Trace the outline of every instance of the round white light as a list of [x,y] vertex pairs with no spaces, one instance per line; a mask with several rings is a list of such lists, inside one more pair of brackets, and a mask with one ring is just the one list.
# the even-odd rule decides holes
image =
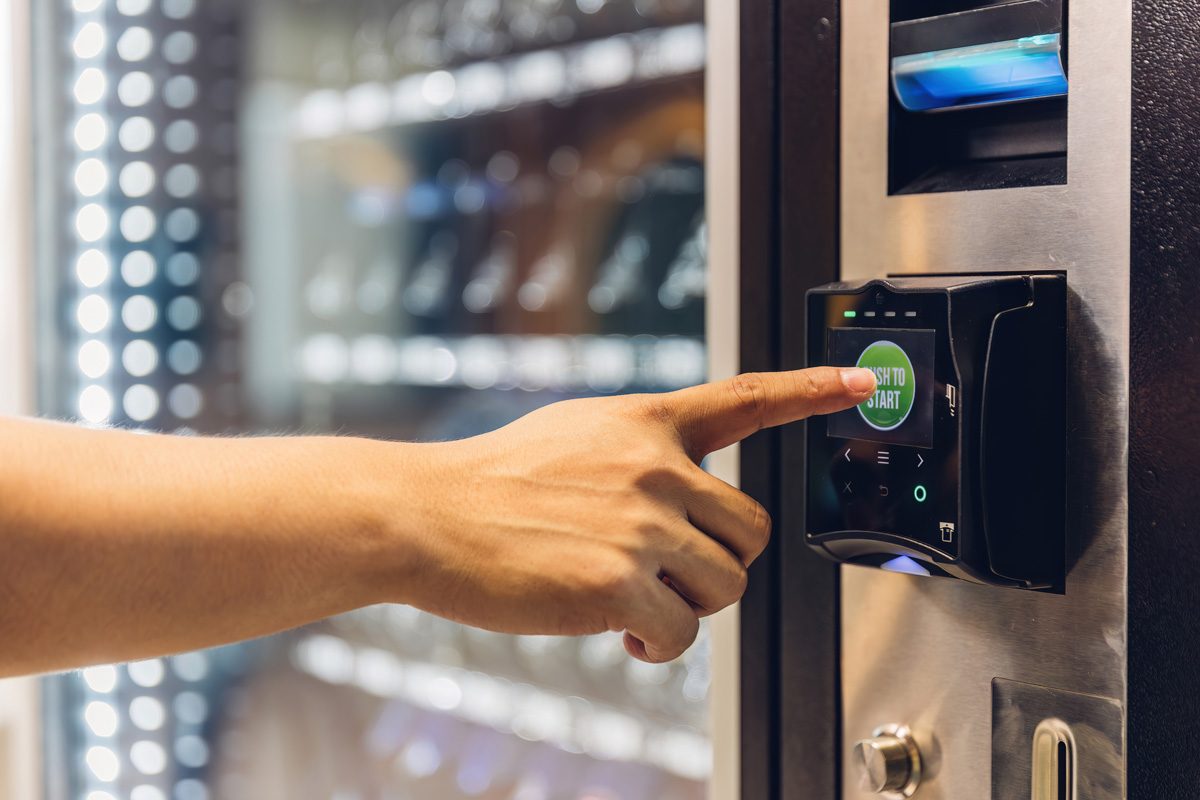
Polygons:
[[119,226],[123,237],[129,242],[138,243],[146,241],[153,236],[157,225],[157,218],[153,211],[145,206],[131,206],[122,213]]
[[151,659],[127,664],[127,670],[131,680],[136,684],[145,688],[152,688],[161,684],[165,673],[163,662],[159,659]]
[[94,203],[89,203],[81,208],[76,215],[75,226],[79,239],[85,242],[96,242],[107,234],[110,222],[108,213],[101,205]]
[[176,242],[187,242],[193,239],[198,235],[200,227],[200,219],[198,214],[190,208],[178,208],[169,212],[164,222],[164,229],[170,239]]
[[72,5],[73,10],[79,13],[89,13],[98,9],[103,4],[103,0],[73,0]]
[[180,287],[187,286],[195,282],[199,275],[199,262],[194,254],[185,252],[177,252],[168,258],[165,269],[168,280],[173,284]]
[[201,725],[207,717],[208,711],[208,704],[202,695],[194,691],[185,691],[177,695],[173,703],[173,709],[176,716],[183,723],[194,725]]
[[103,191],[107,185],[109,177],[109,173],[106,166],[101,160],[94,158],[83,159],[77,166],[74,175],[75,188],[81,196],[92,197]]
[[156,303],[149,297],[145,295],[134,295],[126,300],[122,307],[121,314],[122,321],[127,329],[134,332],[143,332],[149,330],[156,323],[158,316],[158,308]]
[[129,710],[129,716],[134,725],[142,730],[151,731],[160,729],[166,721],[166,711],[163,705],[158,699],[148,696],[139,696],[130,703]]
[[174,747],[176,760],[185,767],[193,769],[200,769],[208,763],[209,755],[208,746],[201,737],[194,735],[185,735],[176,740]]
[[103,98],[107,88],[107,82],[104,72],[94,67],[90,67],[81,71],[74,86],[73,92],[76,102],[81,105],[91,105],[97,103]]
[[143,740],[134,743],[130,748],[129,759],[136,769],[144,775],[156,775],[162,773],[166,767],[167,759],[165,751],[157,742]]
[[117,41],[116,49],[121,58],[131,62],[143,60],[149,55],[153,48],[153,37],[145,27],[135,26],[125,30]]
[[130,251],[123,259],[121,266],[121,275],[124,282],[130,287],[139,288],[147,285],[154,279],[157,268],[157,263],[151,254],[143,250]]
[[80,254],[76,263],[76,277],[82,285],[89,288],[95,288],[105,282],[109,278],[110,266],[108,256],[96,249],[89,249]]
[[166,312],[167,319],[173,328],[183,331],[191,330],[199,324],[202,314],[201,306],[193,297],[181,296],[172,300],[168,305]]
[[117,800],[111,793],[100,790],[92,790],[85,796],[85,800]]
[[78,149],[85,152],[93,151],[101,147],[107,139],[108,131],[108,124],[104,117],[97,113],[93,112],[82,115],[76,123],[74,130],[74,140]]
[[122,365],[127,373],[135,377],[143,377],[151,373],[157,368],[159,356],[158,351],[150,342],[141,339],[132,341],[126,345],[122,353]]
[[165,103],[172,108],[181,109],[190,106],[195,102],[198,92],[196,81],[188,75],[177,75],[168,79],[163,85],[163,98]]
[[114,735],[118,727],[119,720],[116,710],[110,703],[99,701],[93,701],[87,704],[84,713],[84,720],[94,735],[106,738]]
[[168,396],[168,405],[173,415],[181,419],[191,419],[199,415],[203,408],[203,396],[196,386],[189,384],[179,384],[171,389]]
[[154,93],[154,83],[148,73],[140,71],[136,71],[125,74],[118,83],[117,92],[119,100],[127,107],[139,107],[145,105],[152,97]]
[[202,354],[200,349],[194,342],[187,340],[180,340],[171,344],[167,353],[167,363],[176,374],[183,375],[190,375],[195,373],[200,367],[202,360]]
[[301,350],[300,359],[302,370],[307,379],[321,383],[335,383],[344,379],[349,369],[349,349],[345,340],[334,334],[317,334],[308,339]]
[[112,396],[108,391],[98,386],[92,385],[85,388],[80,394],[78,403],[79,413],[85,421],[95,424],[106,422],[111,415],[113,406]]
[[203,653],[192,652],[179,655],[172,658],[171,662],[174,672],[183,680],[189,682],[197,682],[202,680],[207,676],[209,668],[208,656]]
[[189,16],[193,13],[195,6],[195,0],[162,0],[161,8],[164,16],[173,19],[183,19]]
[[178,198],[188,197],[196,192],[199,188],[200,178],[199,174],[195,168],[188,164],[177,164],[168,170],[164,178],[164,187],[171,196]]
[[129,800],[166,800],[166,796],[162,790],[154,785],[144,784],[135,787],[130,791]]
[[80,346],[77,359],[80,372],[90,379],[98,379],[109,371],[112,361],[112,355],[110,350],[103,342],[93,339],[85,342]]
[[82,26],[77,33],[72,45],[75,56],[80,59],[90,59],[99,55],[104,48],[106,37],[104,28],[96,22],[88,22]]
[[222,295],[222,307],[231,317],[243,317],[249,314],[254,306],[254,293],[249,285],[241,281],[235,281],[227,286]]
[[196,779],[188,778],[178,782],[175,787],[174,792],[176,800],[209,800],[210,795],[206,784]]
[[157,392],[152,388],[143,384],[136,384],[126,391],[123,398],[123,407],[127,416],[136,422],[145,422],[157,414],[159,407],[159,397]]
[[194,123],[188,120],[176,120],[168,125],[164,131],[163,136],[164,143],[168,150],[174,153],[180,154],[189,152],[195,148],[198,142],[199,134],[197,127]]
[[168,35],[163,41],[162,49],[164,59],[173,64],[182,64],[188,62],[194,57],[197,47],[195,35],[185,31],[178,31]]
[[424,78],[421,91],[425,101],[431,105],[440,106],[447,104],[453,99],[456,88],[456,81],[453,75],[448,71],[440,70],[431,73]]
[[151,0],[117,0],[117,9],[123,14],[127,16],[136,16],[144,13],[149,10],[151,4]]
[[104,782],[114,781],[120,774],[120,762],[115,752],[108,747],[96,746],[88,749],[86,753],[85,760],[90,770],[97,779]]
[[111,693],[116,687],[118,675],[115,667],[107,665],[85,668],[82,672],[82,678],[91,691],[102,694]]
[[95,294],[90,294],[81,299],[76,312],[76,318],[80,328],[86,332],[94,334],[104,330],[109,324],[111,317],[111,309],[107,300],[102,296]]
[[121,124],[118,133],[118,140],[123,148],[129,152],[140,152],[146,150],[154,143],[155,129],[153,123],[145,117],[138,116],[129,118]]
[[156,174],[153,168],[147,163],[143,161],[135,161],[125,165],[120,172],[118,180],[121,191],[127,196],[133,198],[141,197],[150,193],[154,187]]

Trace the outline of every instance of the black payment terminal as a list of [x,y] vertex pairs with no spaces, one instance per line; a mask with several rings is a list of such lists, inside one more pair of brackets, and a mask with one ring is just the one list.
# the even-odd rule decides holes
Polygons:
[[903,277],[826,285],[808,292],[808,364],[872,369],[877,379],[877,392],[860,406],[806,423],[806,540],[819,553],[839,561],[913,574],[947,576],[978,583],[1051,591],[1065,589],[1066,395],[1066,277],[1062,273]]

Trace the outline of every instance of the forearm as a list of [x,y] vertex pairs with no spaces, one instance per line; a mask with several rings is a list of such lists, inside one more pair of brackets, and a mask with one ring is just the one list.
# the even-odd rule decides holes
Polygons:
[[[0,463],[0,674],[45,671],[193,649],[276,632],[370,603],[403,599],[405,580],[416,571],[421,551],[416,542],[400,543],[410,531],[418,539],[420,489],[414,484],[423,470],[418,445],[394,445],[347,438],[204,439],[90,430],[39,421],[0,419],[0,441],[9,455]],[[395,498],[412,498],[401,510]]]

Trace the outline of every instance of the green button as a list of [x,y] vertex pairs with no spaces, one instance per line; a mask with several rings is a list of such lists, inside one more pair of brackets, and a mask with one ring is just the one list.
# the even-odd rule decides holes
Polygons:
[[915,500],[920,503],[924,503],[927,498],[927,489],[922,485],[917,485],[913,492]]
[[859,357],[856,366],[869,369],[875,373],[878,385],[874,395],[858,407],[860,415],[872,428],[882,431],[890,431],[900,426],[911,412],[916,394],[915,373],[911,360],[900,346],[890,341],[877,341],[868,346]]

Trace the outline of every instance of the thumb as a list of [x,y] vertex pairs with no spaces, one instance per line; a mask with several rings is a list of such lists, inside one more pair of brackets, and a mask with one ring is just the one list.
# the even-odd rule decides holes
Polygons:
[[737,442],[764,428],[782,425],[814,415],[836,412],[864,402],[876,389],[876,376],[867,369],[822,367],[795,371],[774,373],[748,373],[730,379],[678,391],[666,396],[667,406],[690,455],[696,459]]

